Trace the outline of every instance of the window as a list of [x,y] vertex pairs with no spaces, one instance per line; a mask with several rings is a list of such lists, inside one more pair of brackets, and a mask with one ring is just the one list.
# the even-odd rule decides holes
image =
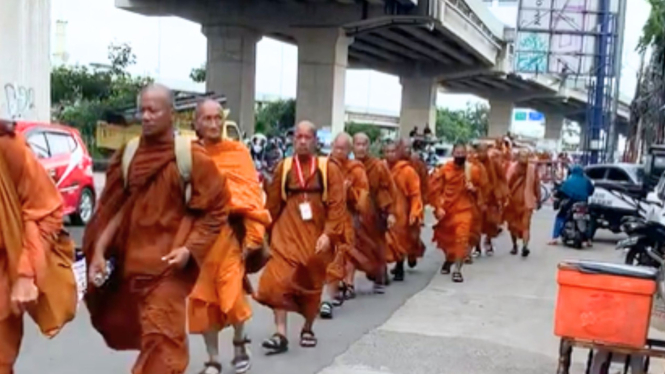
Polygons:
[[51,154],[53,156],[57,156],[66,155],[72,152],[76,148],[76,143],[72,137],[69,134],[48,132],[47,131],[46,136]]
[[41,159],[50,158],[49,150],[44,133],[40,132],[36,132],[29,135],[27,141],[28,144],[34,153],[36,154],[37,158]]
[[610,181],[624,183],[630,183],[631,181],[627,173],[624,171],[618,168],[610,168],[609,171],[607,178]]
[[586,170],[585,172],[590,179],[595,180],[602,180],[605,176],[606,168],[599,167],[597,168],[591,168]]

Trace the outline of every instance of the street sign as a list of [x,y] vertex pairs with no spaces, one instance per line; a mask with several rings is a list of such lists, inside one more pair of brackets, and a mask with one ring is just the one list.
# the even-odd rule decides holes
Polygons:
[[539,112],[532,111],[530,112],[529,113],[529,120],[532,121],[541,121],[544,119],[544,115],[543,114]]
[[526,121],[527,119],[527,112],[521,111],[516,111],[514,117],[515,121]]

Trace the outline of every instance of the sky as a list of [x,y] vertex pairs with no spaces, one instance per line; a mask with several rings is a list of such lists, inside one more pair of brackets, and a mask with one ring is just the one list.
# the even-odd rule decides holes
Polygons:
[[[66,38],[66,50],[69,56],[68,64],[107,63],[107,46],[113,42],[130,44],[137,57],[137,64],[131,69],[132,73],[149,75],[173,88],[182,89],[204,89],[203,85],[194,84],[189,78],[190,69],[203,65],[206,58],[206,40],[198,24],[173,17],[159,18],[147,17],[116,9],[113,0],[52,0],[52,31],[55,35],[55,21],[60,20],[67,21]],[[264,37],[257,45],[257,96],[272,98],[294,98],[296,91],[297,67],[297,47]],[[346,82],[346,106],[364,111],[399,115],[401,99],[401,87],[397,77],[373,71],[348,70]],[[635,88],[639,57],[635,50],[641,31],[650,9],[645,0],[629,0],[627,12],[627,23],[624,46],[621,91],[631,98]],[[484,101],[474,96],[438,93],[437,106],[453,109],[463,109],[467,104]],[[517,6],[499,6],[495,4],[491,8],[496,17],[513,28],[516,24]],[[52,44],[57,38],[53,35]]]

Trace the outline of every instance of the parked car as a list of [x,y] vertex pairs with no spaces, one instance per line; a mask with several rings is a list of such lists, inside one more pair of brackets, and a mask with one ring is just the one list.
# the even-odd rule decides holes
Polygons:
[[69,216],[73,225],[86,225],[92,217],[96,201],[96,195],[94,185],[92,159],[77,129],[61,125],[32,122],[17,122],[15,130],[26,138],[27,142],[42,164],[54,180],[62,196],[64,203],[64,214]]

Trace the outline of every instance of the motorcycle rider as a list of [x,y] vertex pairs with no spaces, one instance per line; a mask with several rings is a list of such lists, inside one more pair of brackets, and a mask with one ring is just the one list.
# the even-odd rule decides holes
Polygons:
[[[561,206],[556,216],[553,229],[552,239],[548,245],[556,245],[560,236],[566,220],[567,214],[574,204],[580,202],[587,202],[589,197],[594,193],[594,186],[590,179],[585,175],[581,166],[577,165],[573,165],[570,169],[568,178],[564,181],[558,189],[558,193],[562,198]],[[590,246],[589,242],[585,241],[585,245]]]

